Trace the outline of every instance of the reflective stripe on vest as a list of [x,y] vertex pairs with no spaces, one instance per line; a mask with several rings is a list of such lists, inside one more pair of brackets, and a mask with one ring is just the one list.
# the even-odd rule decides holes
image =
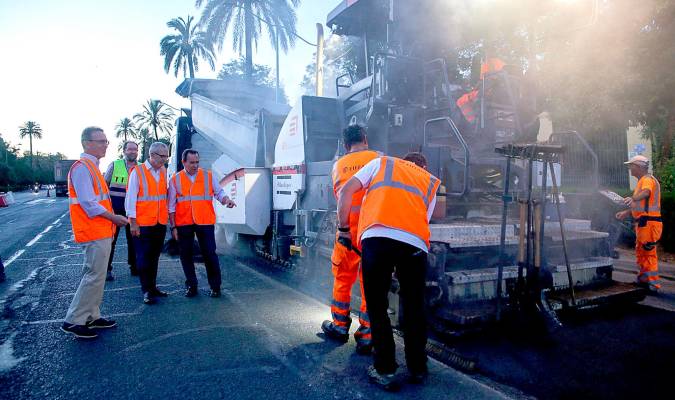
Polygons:
[[440,181],[435,177],[413,163],[392,157],[382,157],[380,167],[366,191],[361,210],[358,231],[358,242],[364,232],[373,226],[381,226],[402,231],[419,238],[429,247],[430,230],[427,216],[429,205],[440,185]]
[[477,102],[478,96],[478,90],[473,90],[463,95],[456,101],[456,105],[458,106],[464,117],[468,122],[472,122],[476,119],[478,112],[474,106]]
[[80,204],[74,187],[72,183],[71,174],[74,168],[80,163],[87,169],[92,181],[92,188],[94,192],[94,200],[112,214],[112,208],[108,188],[102,175],[95,164],[87,159],[83,158],[72,165],[68,175],[69,197],[69,210],[75,241],[79,243],[89,242],[113,237],[115,228],[112,222],[100,216],[96,216],[92,218],[88,216]]
[[425,194],[424,194],[416,187],[400,182],[395,181],[392,179],[394,166],[394,160],[387,158],[385,164],[385,171],[383,180],[369,187],[369,193],[381,187],[389,187],[402,189],[421,197],[426,207],[428,207],[431,199],[431,195],[436,193],[432,192],[434,187],[439,180],[432,175]]
[[110,195],[114,197],[125,197],[127,189],[129,173],[124,159],[119,159],[114,161],[113,166],[113,172],[110,181]]
[[[159,182],[155,182],[154,178],[151,173],[143,163],[135,168],[139,179],[139,193],[136,204],[136,220],[140,226],[153,226],[157,224],[167,225],[168,220],[167,191],[166,170],[163,166],[160,171]],[[148,174],[152,180],[152,187],[149,183]]]
[[650,193],[649,197],[635,203],[634,201],[631,209],[635,218],[645,215],[650,216],[661,216],[660,209],[660,184],[657,179],[650,175],[645,175],[639,180],[635,190],[634,195],[643,189],[639,183],[644,179],[653,179],[655,188],[654,193]]
[[176,199],[175,222],[177,226],[194,225],[211,225],[215,224],[216,220],[215,210],[213,204],[213,198],[214,190],[212,182],[212,173],[199,168],[192,183],[185,169],[172,177],[176,191]]

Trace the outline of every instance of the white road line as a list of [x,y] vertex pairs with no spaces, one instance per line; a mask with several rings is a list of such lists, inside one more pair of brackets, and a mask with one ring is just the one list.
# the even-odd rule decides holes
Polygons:
[[31,240],[24,247],[24,249],[19,250],[10,257],[5,263],[5,268],[6,268],[25,252],[26,248],[33,246],[42,236],[44,234],[48,232],[57,224],[58,224],[63,217],[68,214],[68,211],[59,217]]
[[22,249],[18,251],[8,259],[5,263],[5,267],[7,267],[13,262],[20,256],[24,253],[25,249]]

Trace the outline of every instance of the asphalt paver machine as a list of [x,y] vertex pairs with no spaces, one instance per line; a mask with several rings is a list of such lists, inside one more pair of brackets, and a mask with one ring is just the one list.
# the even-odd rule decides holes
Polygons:
[[[178,92],[192,99],[192,146],[215,154],[204,159],[238,203],[235,210],[217,206],[219,246],[228,247],[241,242],[254,253],[286,269],[322,279],[329,285],[331,279],[311,271],[328,270],[335,234],[335,204],[331,181],[332,164],[341,154],[340,132],[348,125],[358,123],[367,126],[369,146],[388,155],[401,157],[409,151],[422,151],[429,160],[429,171],[444,182],[431,223],[431,250],[428,260],[426,301],[433,329],[451,335],[479,328],[520,309],[534,307],[555,319],[555,310],[574,309],[622,299],[636,301],[645,295],[640,289],[612,281],[612,245],[608,233],[592,229],[590,220],[574,218],[557,189],[569,159],[598,159],[577,132],[555,132],[543,143],[538,143],[538,120],[522,74],[507,66],[483,72],[470,89],[458,79],[456,50],[443,1],[344,0],[329,14],[327,24],[335,35],[349,37],[354,46],[350,49],[362,77],[349,73],[335,79],[336,97],[302,96],[279,127],[281,111],[267,105],[265,110],[242,109],[237,96],[223,101],[223,93],[235,91],[229,84],[216,96],[217,85],[201,82],[208,89],[198,90],[197,82],[182,85]],[[397,286],[394,282],[390,301],[393,322],[406,317],[399,314]],[[473,90],[472,115],[458,107],[458,100]],[[589,176],[597,176],[591,165]]]

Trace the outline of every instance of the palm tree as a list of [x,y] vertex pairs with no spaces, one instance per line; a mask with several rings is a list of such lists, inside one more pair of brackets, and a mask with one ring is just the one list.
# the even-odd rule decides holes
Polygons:
[[195,6],[199,7],[205,2],[205,6],[199,24],[206,27],[207,34],[212,42],[218,44],[218,50],[222,50],[223,44],[229,28],[232,28],[233,42],[233,49],[241,54],[244,44],[246,64],[245,68],[246,76],[250,78],[253,72],[253,45],[257,46],[262,29],[262,23],[266,27],[271,43],[277,43],[276,35],[278,32],[278,44],[287,53],[289,46],[295,45],[296,25],[297,20],[295,8],[300,4],[300,0],[196,0]]
[[27,135],[30,141],[30,145],[29,149],[30,153],[31,169],[33,166],[33,138],[37,139],[41,139],[43,133],[42,129],[37,122],[31,121],[27,121],[23,125],[19,127],[20,138],[24,139]]
[[125,143],[129,137],[134,138],[136,134],[136,128],[132,120],[126,117],[121,119],[119,123],[115,127],[116,131],[115,133],[117,138],[119,139],[123,137]]
[[172,131],[175,115],[173,111],[167,107],[165,107],[165,104],[158,100],[149,99],[143,107],[143,111],[134,115],[134,120],[138,123],[140,128],[152,129],[156,141],[159,140],[159,133],[164,133],[168,134]]
[[215,70],[215,57],[211,41],[208,40],[205,33],[197,30],[198,27],[196,23],[193,25],[194,17],[188,15],[187,21],[180,17],[170,20],[167,24],[168,27],[178,31],[178,34],[168,35],[163,38],[160,43],[161,50],[160,54],[165,57],[164,68],[168,74],[173,62],[174,74],[177,77],[179,70],[183,70],[184,76],[186,71],[186,63],[189,70],[190,78],[194,78],[194,72],[199,70],[198,59],[200,56],[208,62],[212,70]]
[[141,162],[143,162],[148,158],[148,154],[150,137],[150,133],[148,128],[142,128],[138,130],[138,137],[140,144],[142,147],[141,158]]

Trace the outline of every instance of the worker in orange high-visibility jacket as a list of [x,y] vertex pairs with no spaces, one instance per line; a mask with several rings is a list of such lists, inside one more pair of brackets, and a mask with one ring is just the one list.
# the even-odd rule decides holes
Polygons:
[[[322,324],[322,330],[329,338],[344,342],[348,341],[350,327],[352,320],[350,315],[352,286],[360,275],[360,248],[348,248],[337,241],[338,237],[336,232],[336,240],[331,258],[332,268],[334,279],[331,306],[332,320],[325,320]],[[359,170],[366,164],[379,156],[379,153],[368,149],[367,134],[365,127],[353,125],[346,128],[342,133],[343,144],[347,152],[344,156],[337,160],[333,167],[332,176],[334,193],[336,198],[341,187]],[[372,348],[370,325],[363,288],[362,279],[358,279],[361,292],[361,305],[359,315],[360,326],[354,334],[357,354],[369,354]],[[365,191],[361,190],[352,197],[348,226],[338,226],[338,230],[350,232],[351,243],[355,246],[361,203]]]
[[624,198],[624,202],[631,209],[617,213],[616,218],[623,219],[633,215],[636,236],[636,257],[639,268],[638,283],[651,291],[657,291],[660,287],[660,278],[658,272],[658,261],[656,245],[662,234],[662,222],[660,208],[660,185],[657,179],[648,172],[649,161],[645,156],[637,155],[625,163],[630,169],[631,175],[637,178],[638,182],[632,196]]
[[131,233],[133,237],[136,255],[137,270],[140,280],[144,303],[149,305],[155,303],[157,297],[166,297],[168,293],[158,290],[157,285],[157,275],[159,259],[164,242],[168,220],[167,189],[167,173],[164,165],[169,156],[169,150],[166,144],[159,142],[155,142],[150,145],[149,152],[149,159],[134,168],[129,177],[125,202],[125,209],[129,220]]
[[[472,123],[475,121],[480,111],[480,106],[478,102],[480,93],[478,88],[474,88],[474,89],[464,94],[457,99],[456,104],[462,113],[467,122]],[[493,57],[486,60],[481,64],[480,73],[480,79],[482,80],[489,76],[489,74],[504,70],[505,63],[501,59]]]
[[[362,248],[362,270],[364,289],[371,325],[374,362],[367,372],[371,381],[389,391],[397,387],[394,374],[397,368],[393,336],[388,314],[388,295],[394,270],[399,281],[402,306],[402,325],[404,336],[406,362],[412,382],[421,383],[427,373],[425,346],[427,341],[424,296],[427,254],[430,246],[430,232],[429,223],[436,201],[436,194],[441,182],[426,170],[427,160],[421,153],[410,153],[403,159],[385,156],[370,161],[349,180],[340,191],[338,202],[338,226],[347,226],[353,197],[358,191],[365,189],[359,220],[356,245]],[[351,233],[339,231],[340,241],[351,242]]]
[[88,127],[82,132],[81,139],[84,151],[79,160],[72,165],[68,175],[69,195],[69,211],[75,241],[84,247],[84,274],[69,307],[61,330],[80,338],[91,339],[98,337],[94,329],[113,328],[117,322],[101,317],[100,308],[104,289],[107,265],[115,228],[125,226],[127,222],[126,217],[114,214],[111,203],[109,189],[99,169],[99,160],[105,156],[108,143],[104,130],[97,127]]
[[204,259],[210,290],[209,297],[221,297],[221,273],[216,249],[214,228],[216,221],[216,216],[213,202],[214,198],[230,209],[236,205],[225,193],[211,172],[199,168],[199,153],[193,149],[185,149],[182,154],[182,161],[184,169],[172,177],[169,184],[169,218],[171,226],[172,237],[179,243],[181,262],[186,279],[186,297],[195,297],[198,292],[197,287],[198,283],[193,258],[194,238],[197,237],[200,250]]

